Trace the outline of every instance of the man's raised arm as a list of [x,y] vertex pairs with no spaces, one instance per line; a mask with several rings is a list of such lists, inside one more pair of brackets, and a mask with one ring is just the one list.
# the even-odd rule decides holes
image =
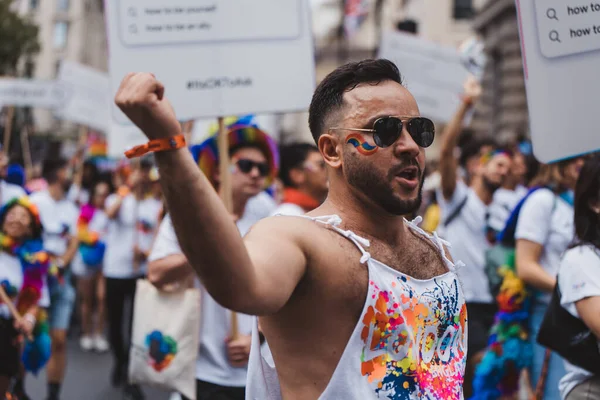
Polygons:
[[451,121],[446,126],[442,135],[442,141],[440,153],[439,168],[441,179],[441,186],[443,195],[446,200],[450,200],[455,192],[457,181],[457,171],[458,165],[455,153],[455,149],[461,132],[463,127],[463,122],[467,113],[472,106],[474,101],[478,98],[481,92],[481,85],[473,78],[469,78],[465,84],[465,91],[463,99]]
[[[180,246],[188,260],[213,298],[226,308],[250,314],[265,314],[275,312],[285,304],[304,272],[305,262],[303,253],[292,245],[292,251],[280,255],[286,257],[285,264],[288,274],[277,274],[278,278],[286,280],[281,282],[271,277],[269,272],[276,268],[281,269],[282,261],[261,255],[273,244],[267,237],[264,245],[258,244],[252,251],[252,259],[232,218],[208,180],[196,165],[190,153],[186,148],[161,152],[155,154],[160,173],[160,180]],[[121,109],[144,133],[151,140],[169,138],[181,134],[181,128],[171,105],[164,96],[164,87],[151,73],[127,74],[114,100]],[[285,241],[285,233],[279,233],[280,238],[271,240]]]

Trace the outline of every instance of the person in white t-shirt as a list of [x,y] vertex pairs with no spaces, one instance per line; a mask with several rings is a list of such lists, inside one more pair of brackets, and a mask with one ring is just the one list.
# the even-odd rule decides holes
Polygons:
[[105,210],[105,201],[113,189],[109,179],[100,181],[92,185],[89,196],[90,202],[83,205],[80,212],[77,225],[77,233],[79,241],[79,250],[75,256],[72,266],[73,272],[78,278],[77,285],[80,307],[82,335],[80,339],[80,347],[85,351],[95,350],[102,353],[108,351],[109,345],[104,336],[105,306],[105,282],[102,271],[109,220]]
[[298,143],[280,147],[281,161],[280,178],[284,185],[283,200],[279,207],[274,211],[273,215],[302,215],[318,207],[326,198],[328,191],[328,180],[325,161],[315,145],[305,143]]
[[451,243],[451,255],[456,260],[460,260],[466,265],[458,271],[467,304],[469,319],[467,372],[465,378],[465,397],[469,397],[471,392],[471,375],[481,356],[477,354],[486,348],[489,330],[494,322],[496,305],[489,288],[488,279],[485,273],[485,253],[493,242],[488,233],[489,205],[492,203],[494,192],[503,185],[511,167],[511,157],[505,152],[495,150],[480,159],[478,168],[474,169],[468,186],[458,175],[458,166],[455,151],[465,116],[481,92],[481,87],[477,82],[469,80],[465,86],[465,94],[463,101],[453,119],[447,126],[442,136],[442,140],[439,164],[439,170],[441,177],[441,184],[435,194],[441,210],[441,223],[438,227],[439,235]]
[[[247,367],[250,348],[253,317],[237,313],[239,335],[237,339],[231,341],[231,312],[217,303],[206,290],[202,290],[200,347],[196,369],[198,400],[243,400],[245,395]],[[256,127],[251,127],[256,133],[251,139],[239,143],[231,149],[233,214],[242,217],[236,221],[240,234],[244,236],[258,219],[256,213],[248,213],[247,205],[251,199],[264,189],[266,180],[273,178],[275,172],[271,161],[274,157],[269,148],[263,144],[268,140],[268,136]],[[171,220],[168,216],[162,224],[151,254],[148,277],[153,284],[160,287],[187,279],[194,276],[194,272],[188,264],[178,243]],[[217,160],[210,152],[211,148],[210,144],[204,143],[198,147],[206,149],[196,152],[200,165],[206,165],[207,160]],[[209,168],[208,176],[212,178],[213,186],[218,187],[219,177],[215,169]],[[240,164],[241,160],[251,166],[247,168]],[[230,131],[231,138],[235,137],[236,131]],[[216,139],[210,138],[208,143]]]
[[[558,283],[561,295],[561,305],[572,315],[582,320],[600,341],[600,315],[598,311],[600,307],[600,155],[596,155],[587,161],[582,170],[575,189],[574,220],[576,236],[576,243],[563,256],[558,273]],[[562,400],[600,399],[600,376],[565,361],[566,375],[560,380],[559,387]]]
[[71,282],[71,271],[69,267],[77,251],[76,224],[79,212],[75,204],[66,198],[68,162],[64,159],[44,161],[43,175],[48,184],[47,190],[35,193],[30,196],[31,201],[38,207],[42,224],[44,228],[44,248],[56,257],[56,263],[65,269],[64,279],[60,282],[54,280],[50,282],[51,305],[49,311],[49,319],[52,343],[52,355],[47,368],[48,390],[48,400],[58,400],[61,386],[66,370],[67,357],[66,352],[66,337],[75,301],[75,291]]
[[[551,297],[555,284],[561,256],[574,239],[573,210],[573,192],[583,161],[580,157],[549,165],[542,165],[537,175],[531,183],[531,187],[543,187],[530,195],[525,201],[520,212],[515,232],[516,246],[516,268],[518,276],[534,291],[529,323],[530,327],[529,339],[533,347],[533,362],[530,372],[532,387],[536,387],[542,372],[545,358],[545,348],[536,342],[536,338]],[[544,399],[553,400],[560,398],[557,384],[566,372],[561,358],[556,354],[552,354],[548,366]]]
[[529,190],[525,185],[525,179],[527,172],[527,166],[525,160],[525,156],[516,149],[512,153],[512,162],[510,172],[507,177],[503,186],[494,192],[493,201],[489,208],[489,218],[488,225],[494,232],[498,233],[504,230],[506,223],[512,212],[520,201],[526,196]]
[[[146,160],[142,160],[140,164],[132,169],[128,187],[121,187],[116,194],[110,195],[106,201],[105,211],[109,221],[106,237],[106,251],[102,270],[106,280],[106,308],[108,319],[110,345],[114,358],[114,365],[111,378],[114,387],[123,384],[127,375],[129,360],[129,340],[131,335],[132,315],[126,321],[124,311],[132,307],[135,296],[137,280],[145,276],[147,260],[158,226],[163,204],[154,197],[150,190],[150,172],[153,165]],[[126,398],[135,400],[143,399],[143,394],[138,385],[126,385],[124,389]],[[124,325],[129,333],[128,339],[123,337]]]
[[97,182],[99,174],[97,166],[95,164],[92,160],[86,160],[75,172],[75,176],[67,194],[67,198],[72,201],[78,206],[82,206],[90,202],[90,193],[95,182]]

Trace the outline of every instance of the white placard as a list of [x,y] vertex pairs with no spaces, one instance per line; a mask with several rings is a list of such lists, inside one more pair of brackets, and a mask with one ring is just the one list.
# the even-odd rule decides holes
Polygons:
[[431,118],[438,122],[446,122],[450,120],[456,111],[460,102],[460,95],[463,91],[464,83],[470,72],[464,67],[459,51],[452,47],[440,45],[413,35],[398,32],[388,31],[383,34],[379,57],[389,59],[397,65],[403,77],[405,85],[417,100],[421,115]]
[[66,100],[63,106],[54,112],[57,117],[88,126],[94,129],[107,132],[110,126],[110,115],[111,101],[110,88],[108,74],[74,62],[64,61],[61,64],[57,80],[61,87],[67,88],[70,95]]
[[108,156],[120,159],[125,157],[124,152],[132,147],[146,143],[148,140],[140,129],[132,123],[126,124],[121,124],[117,123],[112,119],[110,125],[107,136],[108,148]]
[[55,108],[61,106],[64,102],[68,95],[67,88],[62,87],[53,81],[22,79],[0,79],[0,103],[9,106],[29,107],[50,108]]
[[541,161],[547,163],[591,152],[600,149],[600,135],[597,130],[600,125],[600,116],[596,96],[600,91],[600,80],[597,75],[600,68],[600,1],[568,0],[517,0],[516,4],[518,12],[530,124],[534,155]]
[[[179,120],[183,120],[255,113],[271,113],[304,110],[309,106],[315,83],[314,59],[308,0],[257,0],[240,2],[233,0],[105,0],[109,40],[111,91],[115,94],[123,77],[130,72],[152,72],[165,84],[167,96],[173,104]],[[126,123],[124,114],[113,112],[113,117],[120,123]]]

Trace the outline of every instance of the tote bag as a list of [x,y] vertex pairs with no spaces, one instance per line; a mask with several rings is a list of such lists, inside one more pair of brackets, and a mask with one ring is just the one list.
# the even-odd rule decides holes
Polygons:
[[196,362],[198,354],[200,329],[200,291],[194,288],[171,292],[160,291],[146,280],[138,280],[136,292],[130,354],[129,379],[130,383],[146,384],[167,390],[176,391],[193,400],[196,400]]

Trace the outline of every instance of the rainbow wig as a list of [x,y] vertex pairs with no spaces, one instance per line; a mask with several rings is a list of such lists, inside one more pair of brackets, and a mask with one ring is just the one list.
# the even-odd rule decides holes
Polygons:
[[[230,151],[238,147],[249,146],[255,146],[261,150],[265,156],[270,167],[270,172],[264,185],[269,186],[277,175],[279,164],[279,156],[276,143],[270,136],[259,128],[253,116],[249,115],[245,117],[226,119],[226,128],[228,133],[229,145]],[[217,135],[217,131],[213,129],[212,136],[206,140],[201,144],[193,146],[190,149],[194,158],[205,175],[214,186],[215,183],[213,178],[215,171],[218,166],[219,156]]]

